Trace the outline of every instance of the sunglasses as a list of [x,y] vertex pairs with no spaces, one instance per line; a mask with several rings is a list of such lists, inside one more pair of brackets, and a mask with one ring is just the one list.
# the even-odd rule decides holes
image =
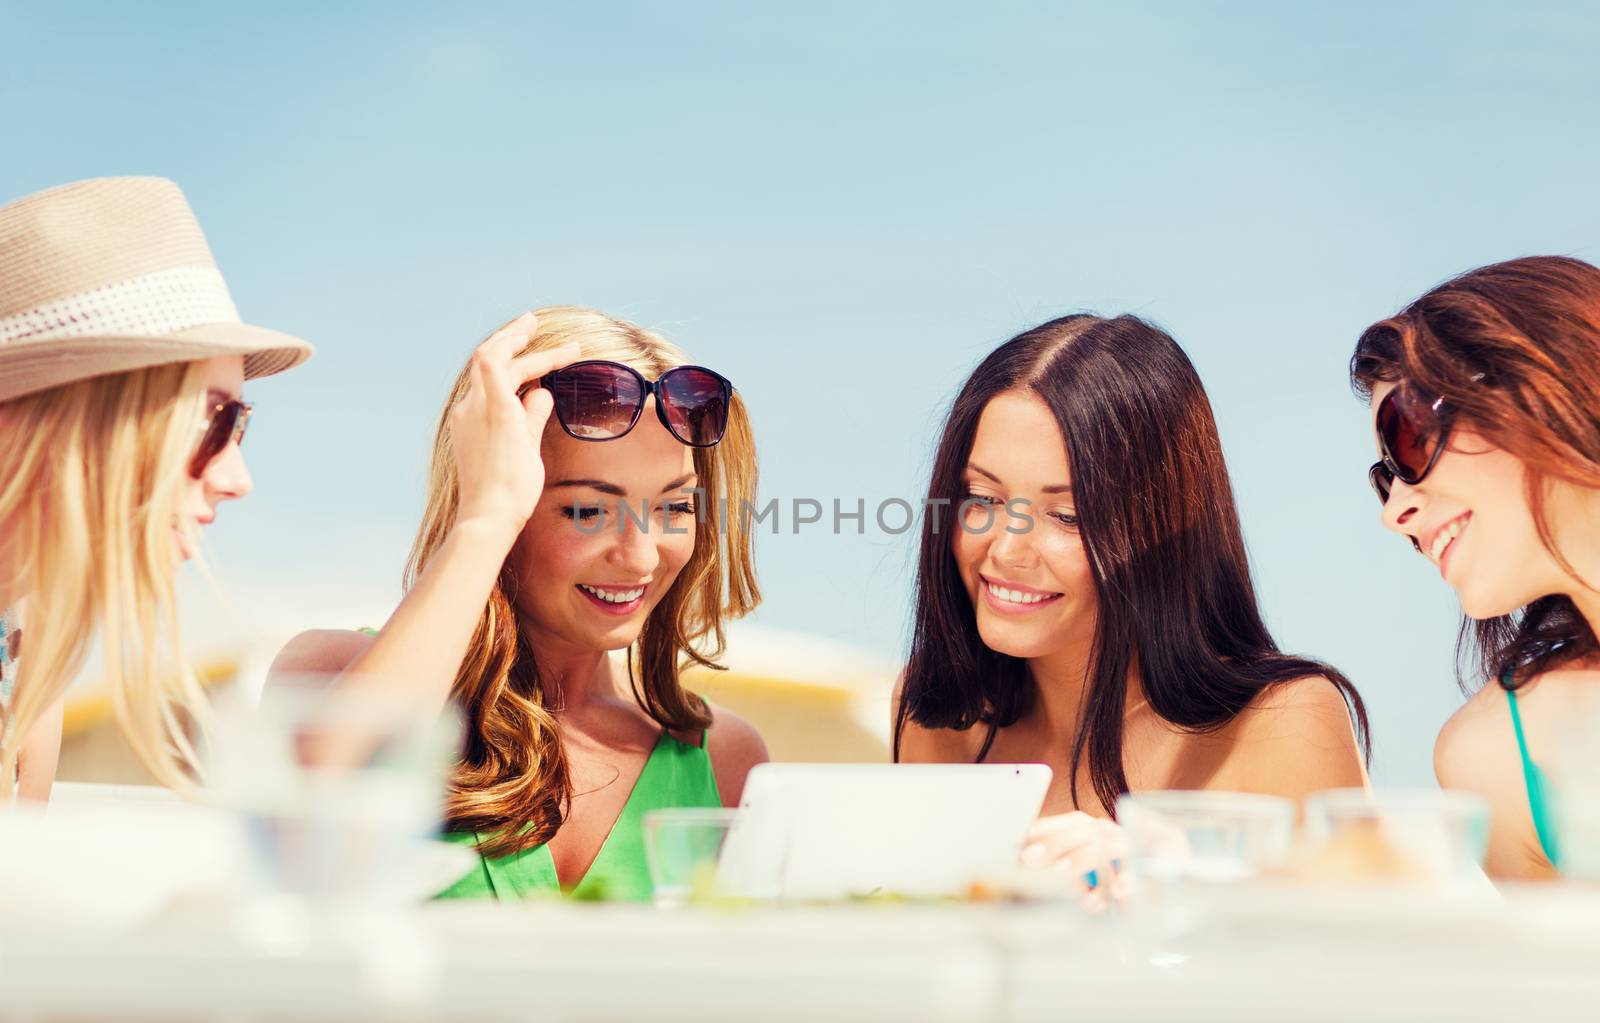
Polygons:
[[1387,503],[1396,478],[1411,486],[1420,483],[1431,471],[1445,448],[1453,423],[1448,405],[1442,397],[1428,403],[1409,394],[1404,387],[1396,387],[1381,401],[1377,409],[1375,427],[1382,458],[1368,469],[1368,480],[1382,503]]
[[209,416],[200,429],[201,436],[190,462],[189,473],[195,479],[200,479],[211,462],[231,444],[242,443],[254,405],[237,400],[229,400],[213,406],[209,411]]
[[609,361],[593,360],[576,363],[544,375],[540,384],[553,394],[555,416],[568,436],[584,441],[604,441],[622,438],[636,426],[648,397],[656,396],[656,412],[663,426],[679,441],[694,448],[718,445],[726,430],[733,386],[726,378],[706,368],[684,365],[667,370],[653,383],[629,366]]

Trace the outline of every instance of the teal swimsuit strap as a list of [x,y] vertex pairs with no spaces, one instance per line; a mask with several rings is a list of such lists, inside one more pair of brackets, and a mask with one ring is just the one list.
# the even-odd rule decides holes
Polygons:
[[1541,849],[1552,865],[1559,865],[1558,848],[1552,808],[1549,804],[1549,794],[1543,771],[1532,760],[1526,741],[1515,691],[1511,686],[1514,676],[1514,669],[1509,667],[1502,673],[1500,681],[1506,694],[1519,751],[1531,814]]

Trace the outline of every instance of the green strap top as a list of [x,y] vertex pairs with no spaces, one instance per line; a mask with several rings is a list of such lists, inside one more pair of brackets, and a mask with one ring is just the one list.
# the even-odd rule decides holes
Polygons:
[[1558,839],[1553,802],[1553,791],[1546,775],[1530,756],[1523,729],[1515,690],[1511,688],[1514,676],[1514,670],[1508,667],[1501,677],[1501,684],[1506,693],[1520,755],[1531,814],[1541,848],[1551,865],[1560,868]]
[[[652,892],[643,845],[642,818],[648,810],[673,807],[718,807],[722,804],[706,746],[686,744],[663,731],[607,838],[584,876],[566,892],[575,898],[649,902]],[[540,845],[518,853],[496,858],[480,857],[478,866],[436,897],[442,899],[477,898],[514,899],[562,891],[548,846]],[[475,845],[483,839],[478,831],[447,833],[444,840]]]

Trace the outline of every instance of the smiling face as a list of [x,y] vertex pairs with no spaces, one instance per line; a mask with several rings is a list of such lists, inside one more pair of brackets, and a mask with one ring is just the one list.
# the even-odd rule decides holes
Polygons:
[[695,495],[683,491],[697,484],[692,449],[673,438],[660,423],[650,398],[634,430],[619,439],[588,443],[568,437],[552,417],[544,432],[542,449],[547,484],[508,560],[519,580],[528,580],[512,594],[517,610],[538,642],[554,640],[586,652],[623,649],[635,641],[649,616],[695,551]]
[[[180,513],[184,519],[198,527],[203,527],[215,519],[218,507],[222,502],[246,496],[253,487],[240,446],[231,442],[205,466],[199,477],[187,476],[182,495]],[[204,365],[207,419],[216,405],[232,400],[242,400],[244,369],[242,355],[208,359]],[[187,529],[175,526],[179,554],[186,561],[194,556],[195,550],[191,534]],[[196,432],[197,443],[203,429]]]
[[[995,396],[983,410],[963,478],[966,495],[975,500],[965,514],[965,528],[955,528],[951,543],[959,572],[976,612],[978,630],[985,644],[998,652],[1021,658],[1043,658],[1092,639],[1098,606],[1088,560],[1076,522],[1066,447],[1055,418],[1043,401],[1031,391],[1008,391]],[[1021,499],[1029,503],[1012,508],[1028,516],[1031,525],[1007,514],[1006,503]]]
[[[1485,619],[1507,614],[1543,596],[1568,590],[1573,582],[1541,540],[1525,491],[1526,463],[1459,423],[1449,434],[1446,446],[1425,478],[1414,487],[1396,479],[1381,516],[1385,527],[1413,539],[1458,595],[1464,612],[1472,618]],[[1557,543],[1571,556],[1561,525],[1573,517],[1562,513],[1576,495],[1572,488],[1555,483],[1546,507]],[[1374,386],[1371,403],[1374,411],[1396,384],[1386,382]]]

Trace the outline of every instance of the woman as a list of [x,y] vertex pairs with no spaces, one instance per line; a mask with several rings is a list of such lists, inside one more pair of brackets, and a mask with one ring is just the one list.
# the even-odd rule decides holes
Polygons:
[[1486,867],[1491,876],[1514,879],[1551,878],[1560,864],[1560,843],[1541,757],[1551,757],[1572,722],[1593,724],[1600,699],[1600,660],[1595,629],[1600,615],[1600,372],[1600,269],[1570,257],[1529,257],[1478,268],[1441,285],[1361,335],[1351,362],[1352,384],[1371,402],[1380,457],[1368,474],[1383,504],[1383,524],[1409,539],[1457,593],[1465,616],[1459,653],[1475,646],[1475,670],[1461,680],[1475,694],[1447,721],[1435,745],[1435,767],[1441,786],[1478,791],[1491,803],[1491,832]]
[[238,447],[250,409],[241,396],[244,380],[282,371],[304,360],[312,349],[297,339],[241,323],[198,225],[177,186],[160,178],[124,178],[78,182],[0,207],[0,537],[0,607],[6,614],[7,655],[0,667],[0,799],[48,796],[59,744],[63,694],[97,635],[104,654],[103,674],[115,715],[134,750],[159,782],[186,790],[197,775],[192,730],[205,724],[205,701],[190,669],[169,652],[183,649],[173,608],[177,562],[193,554],[196,528],[214,519],[219,503],[248,493],[250,480]]
[[758,601],[746,523],[724,513],[753,501],[756,471],[753,441],[743,403],[724,378],[687,363],[680,350],[652,332],[590,310],[559,306],[524,315],[486,340],[458,379],[439,423],[429,480],[429,504],[408,565],[406,597],[380,633],[313,631],[291,641],[273,666],[273,679],[338,673],[341,686],[407,691],[421,701],[458,700],[467,722],[465,749],[447,795],[449,837],[479,849],[480,866],[444,893],[448,897],[517,897],[563,889],[581,896],[643,900],[651,896],[639,825],[644,812],[659,807],[737,805],[747,770],[767,757],[751,726],[680,688],[680,663],[707,663],[722,650],[724,621],[750,611]]
[[1171,337],[1137,318],[1073,315],[1050,321],[1013,338],[983,360],[957,396],[938,445],[928,497],[955,510],[953,522],[924,517],[912,643],[894,721],[896,759],[915,762],[1044,762],[1056,770],[1025,861],[1055,861],[1095,889],[1115,866],[1116,830],[1104,823],[1122,792],[1172,788],[1252,791],[1298,798],[1320,788],[1365,785],[1363,754],[1350,715],[1365,733],[1365,712],[1353,685],[1330,666],[1279,652],[1257,608],[1232,493],[1209,403],[1192,365]]

